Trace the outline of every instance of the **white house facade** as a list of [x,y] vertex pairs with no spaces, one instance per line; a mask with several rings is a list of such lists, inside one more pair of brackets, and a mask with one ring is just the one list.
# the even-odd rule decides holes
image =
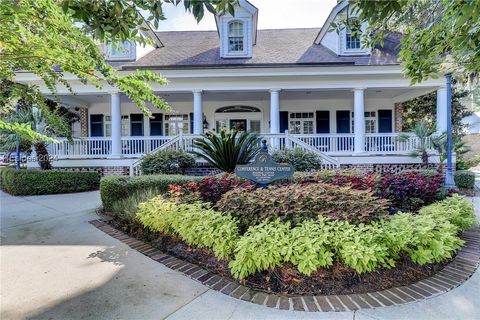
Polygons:
[[[397,138],[401,131],[402,117],[402,102],[432,91],[437,91],[437,125],[439,133],[446,130],[446,82],[441,78],[428,80],[412,86],[404,75],[397,59],[399,36],[393,33],[386,38],[383,47],[363,48],[359,40],[346,29],[338,33],[330,30],[330,23],[349,10],[346,2],[340,1],[333,10],[322,28],[263,30],[257,30],[258,10],[247,1],[240,1],[234,16],[227,14],[216,17],[218,31],[193,31],[149,32],[156,46],[143,47],[127,42],[123,48],[106,48],[107,58],[123,75],[142,68],[158,72],[170,81],[166,86],[153,85],[155,92],[170,104],[172,110],[168,112],[151,108],[152,117],[145,117],[124,94],[106,84],[101,88],[83,84],[73,76],[67,76],[75,94],[62,87],[57,88],[60,101],[80,115],[80,121],[74,125],[74,142],[63,141],[49,146],[50,153],[59,159],[52,165],[64,168],[101,168],[105,174],[134,174],[143,154],[174,148],[192,150],[194,138],[208,131],[218,132],[223,129],[233,129],[258,133],[267,139],[270,148],[277,149],[297,147],[315,152],[322,158],[326,167],[353,166],[374,167],[411,166],[421,162],[408,156],[418,142],[414,136],[408,142],[399,142]],[[48,97],[49,92],[42,82],[32,74],[19,72],[16,81],[38,85]]]

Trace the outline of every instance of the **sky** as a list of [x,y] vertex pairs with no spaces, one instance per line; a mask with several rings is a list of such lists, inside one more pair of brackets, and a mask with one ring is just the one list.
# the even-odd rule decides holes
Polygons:
[[[321,27],[328,16],[331,10],[336,4],[338,0],[250,0],[250,2],[259,9],[258,26],[259,29],[298,28]],[[201,22],[198,25],[193,16],[185,11],[182,3],[177,7],[166,2],[163,7],[167,20],[161,22],[157,30],[164,31],[193,30],[216,30],[215,21],[213,15],[207,12]]]

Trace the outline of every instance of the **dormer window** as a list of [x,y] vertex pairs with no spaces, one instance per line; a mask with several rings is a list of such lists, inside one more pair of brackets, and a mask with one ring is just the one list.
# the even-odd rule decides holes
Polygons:
[[346,34],[345,39],[346,43],[345,44],[346,50],[358,50],[361,48],[360,39],[361,38],[356,37],[352,34],[351,30],[347,28],[346,30]]
[[130,41],[124,41],[126,42],[118,43],[110,43],[106,48],[106,59],[109,60],[135,60],[135,45]]
[[234,21],[229,22],[228,27],[228,52],[231,53],[242,53],[244,50],[244,26],[243,22],[236,20]]

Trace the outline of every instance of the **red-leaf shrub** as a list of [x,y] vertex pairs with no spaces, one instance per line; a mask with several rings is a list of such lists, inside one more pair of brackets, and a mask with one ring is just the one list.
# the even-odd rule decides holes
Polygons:
[[182,201],[182,198],[198,192],[201,200],[213,203],[216,203],[221,197],[225,193],[235,188],[253,187],[253,183],[236,178],[234,175],[225,174],[221,176],[211,176],[204,178],[199,182],[193,182],[182,185],[171,185],[169,191],[170,195]]
[[378,175],[371,173],[366,173],[356,170],[325,170],[309,173],[295,173],[294,179],[297,183],[304,184],[321,182],[341,186],[349,186],[353,189],[358,190],[372,190],[375,186],[379,179]]
[[382,176],[376,188],[375,193],[377,196],[391,200],[393,206],[399,209],[412,211],[416,211],[422,207],[430,204],[436,201],[442,188],[444,180],[442,173],[431,173],[420,171],[405,171],[395,174],[387,174]]
[[223,212],[229,212],[239,220],[241,230],[246,230],[248,226],[255,225],[267,219],[279,219],[283,221],[291,221],[295,225],[307,219],[314,219],[320,215],[334,219],[346,220],[353,223],[368,222],[386,216],[389,200],[376,198],[370,191],[362,190],[353,190],[349,187],[343,187],[320,183],[309,183],[307,184],[294,184],[279,186],[271,186],[265,189],[241,188],[236,188],[226,193],[217,203],[215,208]]

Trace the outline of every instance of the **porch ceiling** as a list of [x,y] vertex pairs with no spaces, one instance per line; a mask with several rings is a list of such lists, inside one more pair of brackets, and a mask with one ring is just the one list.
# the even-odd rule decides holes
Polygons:
[[[402,102],[435,90],[435,87],[424,87],[420,88],[369,88],[365,90],[365,99],[392,99],[396,102]],[[336,90],[282,90],[280,100],[320,100],[353,98],[353,93],[350,89]],[[233,91],[228,92],[220,91],[204,91],[203,98],[204,101],[239,101],[270,100],[269,92],[263,91]],[[106,94],[84,95],[63,95],[59,96],[60,101],[65,105],[74,107],[79,106],[85,106],[94,103],[110,103],[110,94]],[[188,102],[193,100],[192,93],[188,92],[174,93],[157,93],[162,97],[167,101],[172,102],[184,101]],[[129,98],[122,94],[120,102],[125,103],[131,102]]]

